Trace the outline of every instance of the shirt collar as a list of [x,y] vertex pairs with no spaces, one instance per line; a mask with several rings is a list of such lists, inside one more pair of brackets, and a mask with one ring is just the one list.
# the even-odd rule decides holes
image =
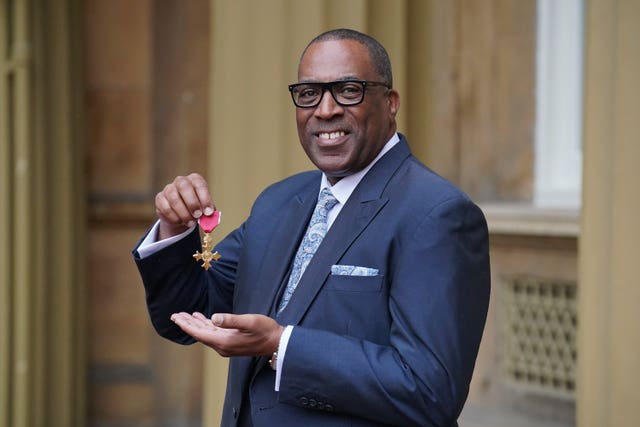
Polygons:
[[383,156],[400,141],[398,134],[394,133],[387,143],[383,147],[376,157],[362,170],[339,180],[333,187],[329,182],[326,175],[323,172],[319,192],[324,188],[329,188],[340,204],[345,204],[348,199],[359,183],[362,179],[378,160]]

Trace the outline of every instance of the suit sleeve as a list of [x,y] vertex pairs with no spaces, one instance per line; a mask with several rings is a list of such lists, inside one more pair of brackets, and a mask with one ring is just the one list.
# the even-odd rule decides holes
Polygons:
[[419,224],[416,229],[399,236],[398,243],[388,264],[390,329],[389,346],[317,329],[294,327],[283,366],[279,396],[280,402],[307,407],[311,399],[322,404],[322,408],[353,415],[389,425],[408,426],[454,426],[465,401],[488,309],[490,282],[487,227],[481,210],[466,198],[457,198],[440,203]]
[[218,261],[212,263],[212,267],[206,272],[191,256],[201,248],[198,228],[183,239],[141,260],[135,248],[133,255],[144,285],[148,311],[153,325],[159,335],[181,344],[189,344],[196,341],[186,334],[170,320],[171,314],[184,311],[190,313],[197,311],[209,316],[215,312],[232,312],[234,285],[244,227],[240,227],[222,240],[215,248],[222,256]]

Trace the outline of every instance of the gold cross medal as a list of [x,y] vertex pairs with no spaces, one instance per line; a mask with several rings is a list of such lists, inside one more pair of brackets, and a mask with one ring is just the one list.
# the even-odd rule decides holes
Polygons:
[[204,215],[199,218],[199,225],[204,233],[202,245],[202,252],[197,251],[192,257],[197,260],[195,262],[202,261],[202,267],[207,271],[211,266],[211,261],[217,261],[221,256],[217,251],[212,252],[213,247],[211,235],[210,233],[220,224],[221,218],[221,212],[217,210],[213,214],[208,216]]

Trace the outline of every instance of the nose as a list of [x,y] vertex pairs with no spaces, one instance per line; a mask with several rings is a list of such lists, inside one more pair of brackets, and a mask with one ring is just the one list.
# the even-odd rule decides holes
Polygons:
[[319,104],[317,105],[314,113],[316,117],[326,120],[330,119],[335,116],[342,114],[344,111],[343,107],[336,102],[332,95],[330,90],[325,90],[323,93]]

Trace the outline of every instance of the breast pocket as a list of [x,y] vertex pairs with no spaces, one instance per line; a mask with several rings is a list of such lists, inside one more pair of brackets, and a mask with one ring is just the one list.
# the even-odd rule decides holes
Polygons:
[[384,281],[384,275],[368,276],[335,275],[330,275],[325,288],[328,291],[336,291],[360,293],[367,292],[380,292],[382,289]]

